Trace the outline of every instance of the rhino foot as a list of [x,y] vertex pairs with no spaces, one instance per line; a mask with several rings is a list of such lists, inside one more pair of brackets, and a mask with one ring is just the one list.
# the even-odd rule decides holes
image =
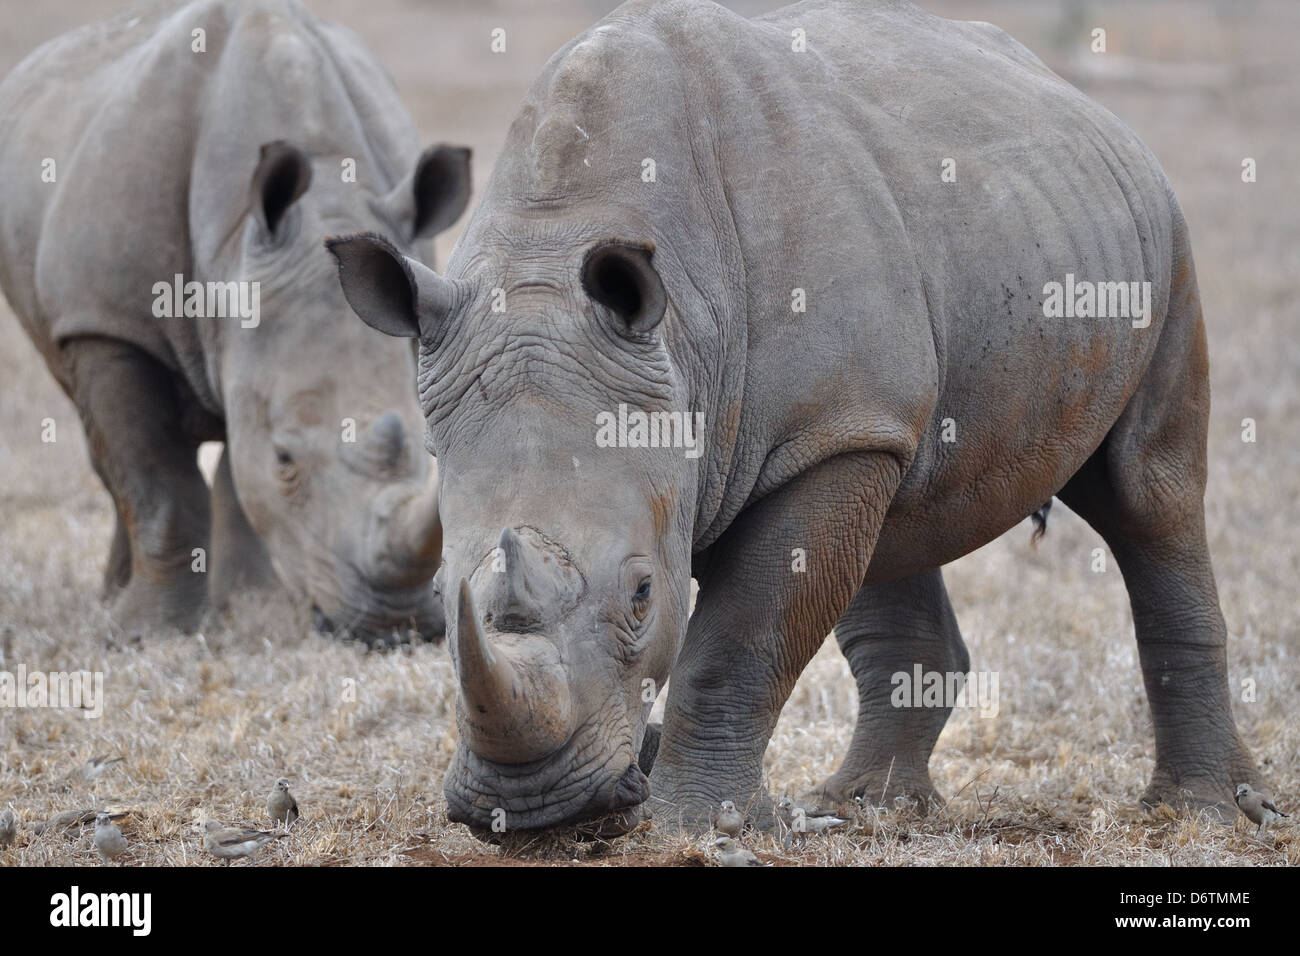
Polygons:
[[702,792],[696,785],[689,788],[672,786],[665,773],[658,776],[651,775],[651,795],[648,802],[653,811],[656,829],[662,831],[674,831],[692,835],[705,833],[713,829],[715,820],[722,801],[731,800],[742,814],[746,830],[769,831],[776,827],[775,802],[765,787],[752,794],[744,788],[715,784],[710,793]]
[[1234,803],[1213,800],[1186,793],[1174,796],[1160,796],[1147,793],[1141,799],[1141,809],[1150,812],[1158,812],[1160,807],[1170,807],[1176,814],[1191,816],[1203,816],[1213,822],[1231,826],[1238,814],[1238,810]]
[[1239,813],[1232,796],[1232,787],[1228,784],[1209,780],[1187,781],[1180,785],[1167,780],[1162,781],[1157,778],[1148,787],[1140,801],[1142,808],[1148,811],[1155,811],[1164,804],[1180,814],[1208,817],[1211,821],[1231,825]]
[[1233,824],[1238,814],[1234,796],[1237,784],[1246,783],[1258,789],[1267,789],[1265,782],[1249,752],[1238,739],[1229,743],[1216,761],[1204,758],[1197,765],[1183,754],[1176,754],[1180,759],[1158,757],[1156,769],[1141,799],[1142,808],[1150,810],[1164,804],[1181,813],[1196,815],[1203,814],[1224,824]]
[[801,801],[827,811],[842,810],[851,807],[858,801],[892,809],[912,809],[920,815],[943,808],[946,802],[934,787],[927,771],[916,773],[901,773],[897,768],[863,772],[849,778],[836,774],[801,797]]
[[173,629],[188,633],[197,630],[207,606],[206,582],[203,575],[186,573],[186,577],[155,583],[138,574],[133,576],[130,582],[114,599],[110,608],[110,616],[115,627],[125,634],[145,636],[161,631]]

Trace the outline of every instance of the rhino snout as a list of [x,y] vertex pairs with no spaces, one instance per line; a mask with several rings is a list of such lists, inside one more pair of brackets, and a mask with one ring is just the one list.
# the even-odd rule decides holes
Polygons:
[[449,820],[481,830],[497,830],[503,825],[507,831],[533,830],[568,824],[587,824],[598,820],[600,836],[613,836],[631,829],[647,812],[644,806],[650,795],[650,782],[635,763],[628,765],[621,775],[614,776],[604,767],[581,762],[591,741],[575,739],[550,759],[525,768],[500,766],[484,759],[461,744],[444,784]]

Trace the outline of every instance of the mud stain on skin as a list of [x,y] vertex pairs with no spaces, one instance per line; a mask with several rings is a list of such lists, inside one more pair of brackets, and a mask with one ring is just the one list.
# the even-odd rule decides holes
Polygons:
[[651,494],[650,501],[655,539],[661,539],[666,535],[671,527],[672,519],[676,503],[676,496],[673,491]]
[[741,407],[739,402],[733,402],[728,407],[724,421],[723,439],[727,448],[733,448],[738,438],[740,422]]

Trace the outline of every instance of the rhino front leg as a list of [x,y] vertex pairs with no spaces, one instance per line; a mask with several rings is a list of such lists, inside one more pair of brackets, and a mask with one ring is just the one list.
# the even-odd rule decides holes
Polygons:
[[[114,501],[120,526],[124,529],[130,558],[129,575],[112,601],[111,615],[126,630],[144,632],[161,627],[193,628],[201,617],[206,603],[206,575],[193,571],[194,549],[208,547],[209,495],[196,461],[198,442],[184,431],[175,387],[167,370],[137,348],[109,338],[82,338],[69,341],[62,350],[73,380],[73,398],[82,419],[93,464]],[[107,580],[121,582],[121,543],[116,531]]]
[[837,772],[808,797],[813,802],[845,803],[856,797],[887,802],[900,795],[917,799],[922,809],[943,803],[929,776],[928,765],[933,748],[951,712],[951,706],[894,706],[894,674],[903,673],[911,679],[918,664],[923,673],[968,673],[969,659],[939,568],[929,572],[893,582],[862,587],[835,628],[838,643],[852,669],[859,693],[859,714],[850,748]]
[[238,499],[232,478],[228,445],[222,452],[214,477],[211,494],[212,535],[209,592],[213,607],[224,608],[234,595],[243,591],[274,589],[279,583],[265,545],[251,526]]
[[860,585],[886,511],[904,470],[894,455],[861,453],[836,457],[809,471],[744,511],[695,568],[701,589],[681,653],[673,669],[662,737],[650,780],[652,807],[657,818],[702,827],[719,801],[730,798],[763,826],[771,824],[771,802],[760,790],[763,755],[781,710],[798,677]]

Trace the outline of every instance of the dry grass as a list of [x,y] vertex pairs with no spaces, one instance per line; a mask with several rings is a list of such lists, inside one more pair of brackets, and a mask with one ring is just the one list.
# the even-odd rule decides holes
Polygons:
[[[156,635],[138,645],[116,646],[96,594],[111,529],[108,499],[89,468],[75,415],[6,311],[0,308],[0,617],[6,668],[103,670],[108,700],[101,720],[57,710],[0,710],[0,805],[13,805],[25,829],[0,864],[97,864],[88,834],[34,836],[29,825],[67,807],[95,804],[130,811],[123,823],[136,864],[209,865],[195,829],[207,817],[265,827],[264,796],[277,776],[291,776],[305,819],[255,859],[263,864],[509,863],[446,819],[440,781],[454,747],[454,683],[444,649],[427,646],[377,655],[311,635],[286,608],[249,602],[228,620],[209,621],[201,636]],[[1230,641],[1231,685],[1254,679],[1258,699],[1235,705],[1238,724],[1285,807],[1300,808],[1300,724],[1294,709],[1300,674],[1296,500],[1300,499],[1295,276],[1300,274],[1300,228],[1295,220],[1300,96],[1291,54],[1300,36],[1300,13],[1289,3],[1096,4],[1076,22],[1107,26],[1113,51],[1170,64],[1228,64],[1229,81],[1180,87],[1093,79],[1086,89],[1131,124],[1164,162],[1191,222],[1211,339],[1215,409],[1210,435],[1209,527]],[[976,668],[1001,674],[1001,713],[994,719],[956,712],[940,740],[930,766],[949,807],[922,820],[894,808],[878,815],[869,809],[841,833],[787,850],[768,835],[750,840],[761,857],[783,864],[954,865],[1155,864],[1265,865],[1300,862],[1300,839],[1284,827],[1262,842],[1242,820],[1232,829],[1135,809],[1153,764],[1153,743],[1124,589],[1116,568],[1097,575],[1089,567],[1098,536],[1061,506],[1040,549],[1032,551],[1025,526],[950,567],[949,586]],[[481,184],[524,87],[551,51],[602,12],[599,2],[521,14],[510,4],[452,10],[391,0],[371,0],[363,23],[342,0],[321,1],[312,9],[356,26],[389,65],[426,135],[475,145]],[[857,700],[847,667],[830,642],[802,676],[769,747],[765,771],[774,792],[799,794],[832,772],[851,735]],[[708,842],[650,828],[605,845],[541,836],[511,850],[531,863],[688,864],[705,862]],[[946,14],[996,21],[1065,72],[1073,36],[1063,5],[970,2],[926,4]],[[33,6],[1,2],[0,67],[7,68],[39,41],[117,5],[107,0]],[[107,751],[126,759],[88,791],[65,780],[87,757]],[[493,60],[472,42],[499,22],[514,29],[515,54]],[[1258,159],[1260,182],[1245,187],[1237,175],[1243,155]],[[39,422],[49,416],[59,422],[59,442],[41,444]],[[1240,442],[1240,421],[1258,421],[1258,443]]]

